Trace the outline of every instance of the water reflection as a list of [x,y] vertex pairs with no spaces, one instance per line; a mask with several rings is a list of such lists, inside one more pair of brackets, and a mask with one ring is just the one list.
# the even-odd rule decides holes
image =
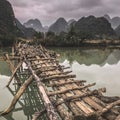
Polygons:
[[116,49],[88,49],[70,48],[59,48],[51,48],[61,55],[60,58],[61,63],[66,66],[71,66],[73,73],[77,75],[77,80],[87,80],[87,84],[88,83],[96,82],[97,86],[96,84],[95,88],[107,87],[107,93],[105,94],[113,96],[115,96],[113,95],[120,96],[119,87],[120,89],[120,74],[119,76],[120,70],[120,50]]
[[113,64],[117,64],[119,62],[120,58],[120,50],[115,49],[117,50],[112,50],[111,54],[109,54],[109,55],[105,61],[104,62],[105,65],[107,63],[112,65]]
[[103,65],[102,66],[106,63],[113,64],[119,63],[118,62],[120,59],[120,50],[106,49],[91,49],[75,48],[49,48],[55,51],[60,54],[60,61],[62,62],[67,59],[70,63],[71,64],[75,61],[76,61],[80,64],[90,65],[93,64]]
[[[10,76],[11,72],[10,72],[8,64],[4,61],[0,61],[0,74],[3,75]],[[5,49],[1,48],[0,49],[0,57],[4,55],[6,53],[10,54],[11,52],[11,48],[3,48]]]
[[11,74],[8,64],[4,61],[0,61],[0,74],[3,75],[10,76]]

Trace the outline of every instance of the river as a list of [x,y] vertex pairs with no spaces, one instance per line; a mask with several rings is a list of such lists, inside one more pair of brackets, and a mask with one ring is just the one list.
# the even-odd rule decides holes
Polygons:
[[[50,48],[50,50],[53,50],[60,54],[59,60],[62,65],[68,66],[72,67],[70,69],[72,70],[75,75],[76,73],[76,79],[79,80],[87,80],[87,83],[91,83],[96,82],[96,86],[91,89],[93,89],[105,87],[107,90],[106,95],[113,96],[120,96],[120,90],[119,92],[120,84],[120,50],[116,49],[95,49],[77,48]],[[38,109],[40,102],[34,103],[39,100],[37,99],[39,98],[34,98],[34,93],[33,88],[30,88],[30,90],[28,89],[25,94],[21,97],[21,99],[17,104],[14,111],[7,115],[8,116],[0,117],[0,120],[31,120],[34,111]],[[1,111],[8,107],[13,97],[13,94],[15,94],[16,89],[15,85],[11,84],[10,89],[8,89],[5,87],[9,79],[11,73],[10,72],[8,65],[4,62],[0,62],[0,111]],[[31,96],[33,100],[30,104],[30,100],[29,96]],[[44,120],[46,120],[45,115],[43,119]],[[1,53],[4,50],[0,50]],[[26,102],[24,99],[25,96]]]

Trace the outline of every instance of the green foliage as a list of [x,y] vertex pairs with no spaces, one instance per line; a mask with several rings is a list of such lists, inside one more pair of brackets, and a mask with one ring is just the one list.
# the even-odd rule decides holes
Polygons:
[[38,39],[43,39],[44,37],[44,33],[40,32],[35,32],[34,37],[36,37]]
[[82,42],[83,41],[86,39],[90,39],[88,40],[93,39],[94,39],[93,34],[88,32],[82,31],[80,31],[78,35]]
[[8,35],[10,36],[5,35],[7,36],[0,36],[0,46],[7,46],[5,47],[10,46],[12,46],[15,42],[15,37],[11,35],[12,36]]
[[82,18],[76,23],[74,29],[75,27],[75,32],[81,36],[80,38],[83,39],[104,39],[105,36],[106,40],[108,38],[111,36],[111,37],[116,35],[114,31],[111,27],[110,23],[104,18],[103,17],[97,18],[93,16],[88,16],[90,17],[84,17]]
[[9,46],[13,44],[16,37],[18,37],[22,36],[22,32],[18,29],[16,24],[15,19],[14,13],[11,5],[7,0],[0,0],[0,45],[5,46]]
[[11,4],[6,0],[0,0],[0,26],[2,26],[3,31],[5,28],[5,32],[12,32],[16,30],[15,19],[13,10]]
[[46,37],[54,37],[55,35],[55,33],[50,31],[48,33],[47,31]]

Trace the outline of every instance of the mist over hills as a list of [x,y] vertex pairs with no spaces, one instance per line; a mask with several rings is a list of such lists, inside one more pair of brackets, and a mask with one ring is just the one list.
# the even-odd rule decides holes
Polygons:
[[106,13],[103,17],[107,19],[109,22],[110,23],[111,23],[112,28],[115,29],[120,25],[120,17],[117,16],[112,18],[107,14]]
[[23,25],[21,24],[19,20],[15,18],[16,24],[17,26],[23,34],[23,37],[28,38],[33,38],[36,31],[32,28],[27,28]]
[[43,27],[41,23],[38,19],[31,19],[27,21],[27,22],[23,24],[26,28],[32,28],[37,31],[39,32],[40,30],[42,32],[43,31]]
[[67,32],[68,26],[68,25],[67,21],[63,18],[58,18],[60,19],[56,19],[58,20],[50,26],[48,31],[55,32],[53,33],[60,34],[62,32]]
[[76,20],[75,19],[71,19],[68,21],[68,25],[70,25],[76,22]]
[[36,19],[31,19],[29,20],[23,24],[26,28],[33,28],[35,31],[40,32],[47,32],[49,28],[48,26],[44,26],[44,28],[40,20]]
[[69,28],[72,24],[76,22],[76,20],[75,19],[71,19],[67,22],[64,18],[61,17],[57,19],[54,23],[49,26],[44,26],[44,28],[40,20],[36,19],[31,19],[24,23],[23,24],[24,27],[29,28],[33,28],[35,31],[40,32],[48,32],[49,31],[57,33],[55,34],[60,34],[60,32],[68,32]]

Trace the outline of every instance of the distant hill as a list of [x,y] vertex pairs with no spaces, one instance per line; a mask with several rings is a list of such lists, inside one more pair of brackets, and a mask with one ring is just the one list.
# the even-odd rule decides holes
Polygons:
[[44,33],[48,32],[49,28],[48,26],[44,26],[43,28],[43,32],[46,32]]
[[32,19],[28,20],[26,23],[22,24],[27,28],[33,28],[35,31],[42,32],[44,31],[44,29],[41,23],[38,19]]
[[102,17],[106,18],[111,24],[111,19],[109,15],[107,14],[106,14]]
[[120,38],[120,24],[115,30],[116,33],[119,38]]
[[105,16],[104,14],[104,18],[105,18],[110,22],[113,29],[117,28],[120,24],[120,17],[116,17],[110,18],[110,16],[106,14]]
[[27,28],[20,23],[18,19],[14,19],[16,20],[16,24],[17,26],[23,34],[24,37],[27,38],[33,38],[34,34],[35,34],[35,30],[32,28]]
[[77,21],[75,19],[71,19],[68,21],[68,25],[70,25],[75,22]]
[[55,32],[53,33],[60,34],[62,32],[67,32],[68,26],[68,25],[67,21],[63,18],[59,18],[56,22],[51,25],[48,31]]
[[88,16],[90,17],[84,17],[78,20],[75,24],[74,29],[77,34],[82,35],[86,35],[86,38],[88,35],[91,39],[92,37],[95,38],[102,38],[112,36],[116,35],[115,34],[114,30],[111,28],[111,24],[103,17],[101,17],[97,18],[93,16]]

